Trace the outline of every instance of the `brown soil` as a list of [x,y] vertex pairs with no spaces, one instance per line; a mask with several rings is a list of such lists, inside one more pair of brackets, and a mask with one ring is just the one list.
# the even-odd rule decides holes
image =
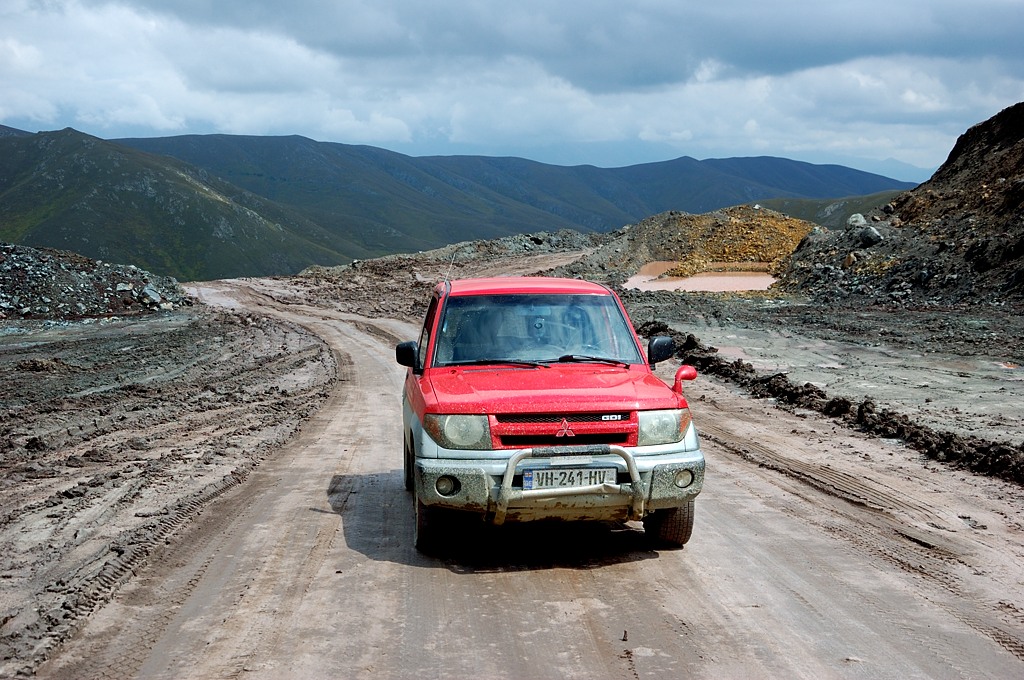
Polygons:
[[[490,254],[452,264],[449,253],[367,262],[297,278],[251,281],[266,301],[264,307],[217,293],[218,286],[195,286],[192,292],[223,311],[201,307],[134,318],[63,323],[23,322],[5,327],[0,365],[4,420],[0,437],[4,480],[0,540],[4,544],[2,618],[4,673],[29,672],[62,649],[62,643],[91,620],[168,545],[190,540],[188,527],[222,496],[247,487],[249,475],[294,440],[294,433],[332,395],[377,388],[352,381],[343,343],[331,348],[313,323],[352,324],[383,344],[384,354],[400,339],[412,338],[431,284],[452,269],[460,275],[521,274],[570,267],[594,250],[553,249],[546,252]],[[911,480],[935,474],[927,459],[945,460],[949,468],[1020,481],[1021,442],[1007,434],[1022,431],[1020,356],[1021,318],[994,307],[954,316],[932,309],[894,315],[883,309],[822,309],[775,296],[695,295],[620,291],[641,331],[676,333],[685,361],[746,390],[769,411],[783,408],[802,420],[821,412],[812,429],[839,428],[859,451],[873,451],[866,441],[897,442],[908,454],[898,473]],[[965,373],[958,391],[926,390],[914,399],[881,383],[890,366],[860,366],[878,388],[872,393],[832,392],[827,367],[797,381],[787,377],[792,365],[755,370],[765,357],[797,360],[799,347],[821,342],[831,360],[851,365],[856,350],[879,345],[891,356],[928,356],[940,364],[958,356],[1003,363],[1008,369],[973,380]],[[724,433],[707,407],[696,407],[711,440],[775,469],[770,448],[752,455],[756,440]],[[738,358],[698,340],[695,332],[712,339],[763,332]],[[933,394],[936,407],[958,414],[943,430],[928,424],[927,394]],[[1018,487],[999,490],[1007,519],[1019,514],[1024,496]],[[936,378],[927,367],[909,364],[901,366],[904,380],[920,385]],[[999,626],[1017,651],[1024,642],[1024,621]],[[972,393],[999,400],[999,413],[972,411]],[[812,446],[801,428],[792,428],[792,440],[777,446],[799,449]],[[1007,592],[1003,600],[1024,609],[1024,593]],[[78,662],[56,673],[52,677],[74,677]],[[291,314],[267,317],[268,304]],[[965,434],[970,431],[1007,437],[993,440]],[[389,329],[381,323],[390,318],[406,331]],[[1019,541],[1022,527],[1007,527]],[[302,313],[302,326],[288,319]],[[972,519],[982,510],[963,510]],[[394,427],[390,417],[378,426]]]

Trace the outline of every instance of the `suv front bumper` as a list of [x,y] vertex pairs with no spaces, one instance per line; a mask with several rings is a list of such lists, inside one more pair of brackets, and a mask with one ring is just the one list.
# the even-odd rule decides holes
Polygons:
[[[701,491],[704,475],[704,458],[700,449],[637,456],[627,448],[613,445],[578,447],[540,447],[513,451],[508,459],[476,460],[417,458],[415,481],[417,498],[426,506],[443,507],[481,514],[495,525],[510,520],[559,519],[575,520],[592,519],[599,520],[618,519],[639,520],[654,510],[684,506]],[[559,469],[568,465],[587,468],[616,468],[619,472],[617,481],[613,483],[540,489],[523,489],[520,476],[527,467]]]

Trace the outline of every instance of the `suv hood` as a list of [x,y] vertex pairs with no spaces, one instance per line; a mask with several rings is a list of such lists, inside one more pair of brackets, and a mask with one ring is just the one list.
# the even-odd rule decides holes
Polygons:
[[645,367],[628,368],[587,364],[555,364],[547,368],[530,368],[497,366],[435,369],[428,378],[437,403],[443,403],[447,413],[563,413],[569,411],[613,411],[677,408],[685,405],[685,401]]

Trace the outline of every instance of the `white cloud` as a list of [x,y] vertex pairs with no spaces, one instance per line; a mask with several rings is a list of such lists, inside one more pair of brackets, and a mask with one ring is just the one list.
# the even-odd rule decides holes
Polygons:
[[[544,0],[499,3],[486,0],[350,0],[346,2],[243,0],[7,0],[0,8],[0,123],[31,130],[70,126],[105,137],[211,132],[250,134],[302,134],[316,139],[373,144],[412,153],[483,153],[522,156],[570,164],[584,157],[602,164],[659,160],[680,154],[699,157],[768,154],[824,160],[830,157],[893,158],[926,168],[940,164],[963,129],[1024,98],[1024,47],[1017,34],[1024,23],[1024,3],[1001,0],[920,0],[814,4],[782,0],[769,6],[750,0],[722,0],[703,4],[656,0],[555,3]],[[598,155],[614,148],[605,162]]]

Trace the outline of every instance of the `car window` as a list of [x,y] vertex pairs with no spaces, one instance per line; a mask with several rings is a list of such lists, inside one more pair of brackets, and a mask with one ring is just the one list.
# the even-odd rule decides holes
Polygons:
[[531,361],[553,361],[568,354],[598,356],[628,363],[642,363],[643,359],[623,314],[613,297],[605,295],[523,294],[509,295],[454,296],[448,298],[438,328],[434,359],[436,366],[488,360]]
[[438,297],[432,297],[428,307],[423,326],[420,336],[417,349],[417,367],[421,368],[425,366],[428,349],[428,344],[430,337],[430,330],[432,326],[437,309],[438,301]]

